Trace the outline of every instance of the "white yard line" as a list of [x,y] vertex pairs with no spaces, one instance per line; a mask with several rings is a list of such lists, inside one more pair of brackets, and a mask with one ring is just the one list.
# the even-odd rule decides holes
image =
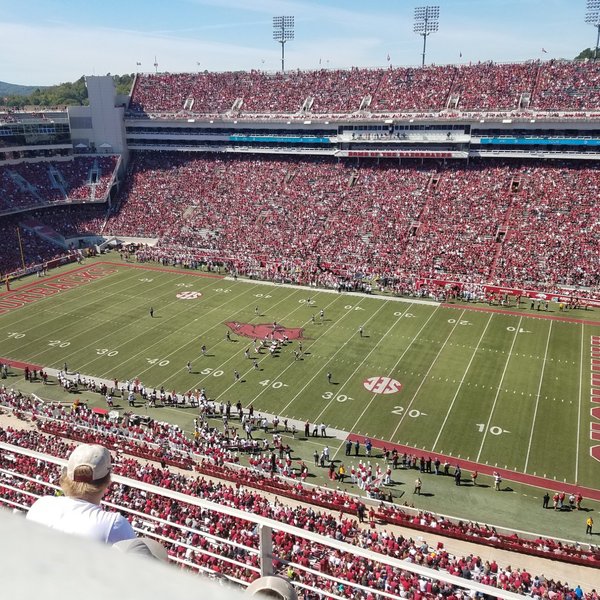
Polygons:
[[[29,306],[37,306],[39,302],[51,298],[61,298],[61,307],[70,302],[75,302],[75,309],[85,308],[91,304],[98,301],[99,295],[98,289],[93,288],[93,284],[104,281],[104,277],[80,286],[74,287],[69,290],[62,291],[52,296],[45,296],[21,308]],[[30,314],[19,319],[10,319],[6,325],[0,326],[0,334],[4,330],[20,331],[25,332],[39,329],[41,325],[45,325],[50,323],[55,319],[61,318],[63,314],[58,314],[52,311],[52,316],[46,321],[40,324],[37,319],[33,319],[34,325],[26,329],[17,329],[22,322],[32,325],[32,318]],[[102,293],[110,287],[120,285],[130,279],[128,278],[124,279],[120,279],[111,283],[106,283],[102,289]],[[79,295],[70,298],[64,294],[77,290]],[[38,284],[51,283],[56,280],[45,280],[41,278]],[[89,295],[93,298],[92,302],[83,302]],[[19,308],[11,314],[17,316]],[[129,289],[134,286],[130,286],[126,289]],[[43,310],[44,305],[40,306]]]
[[502,385],[512,354],[513,349],[519,333],[523,317],[520,317],[515,332],[502,374],[493,403],[484,432],[482,441],[475,462],[480,462],[480,458],[490,425],[498,399],[502,389]]
[[[299,390],[281,410],[279,414],[286,414],[286,412],[289,407],[317,377],[326,367],[346,346],[349,342],[351,338],[350,338],[345,342],[343,343],[329,359],[326,363],[323,363],[320,369],[318,369],[312,377],[306,381],[305,385]],[[351,314],[353,311],[347,311],[345,315],[343,315],[336,325],[340,323],[342,319]],[[293,366],[293,362],[281,372],[280,376],[284,374],[287,370]],[[266,389],[258,393],[253,400],[254,401],[258,399],[266,390]],[[365,296],[358,301],[358,306],[366,296]],[[374,315],[373,315],[364,323],[368,323]],[[383,307],[386,304],[382,304]]]
[[[375,352],[378,348],[380,343],[385,339],[402,317],[401,315],[379,340],[375,346],[371,350],[356,367],[350,376],[348,376],[338,391],[341,393],[357,372],[365,363],[374,351]],[[336,391],[334,395],[319,414],[314,420],[316,424],[320,421],[322,416],[340,394]],[[411,305],[409,305],[402,314],[403,315],[410,309]],[[373,315],[374,317],[379,311],[384,305]]]
[[[206,375],[191,386],[190,389],[196,389],[208,378],[215,372],[223,369],[224,366],[231,361],[239,358],[239,354],[232,354],[231,356],[216,367],[211,369],[211,373]],[[235,314],[243,313],[248,314],[257,301],[254,295],[253,300],[233,315],[230,319],[235,321]],[[174,355],[190,345],[198,345],[198,339],[196,338],[166,355],[166,357]],[[273,310],[282,303],[288,302],[295,294],[291,293],[275,302],[269,309]],[[164,382],[165,383],[180,373],[185,368],[183,364],[176,368],[173,372]],[[221,321],[203,332],[203,336],[218,328],[226,327]],[[214,346],[209,349],[211,351],[223,344],[230,344],[222,337]],[[249,338],[246,345],[242,336],[236,336],[243,342],[240,347],[240,353],[242,347],[251,345]],[[194,361],[196,365],[201,365],[204,359],[200,356]],[[294,314],[300,308],[296,308],[283,317],[284,319]],[[231,301],[239,299],[244,293],[232,297]],[[256,315],[252,312],[254,316],[252,320],[256,319]],[[261,358],[260,363],[264,356],[260,354]],[[198,353],[196,348],[195,357]],[[255,290],[255,285],[251,287]],[[220,305],[219,309],[224,305]],[[237,335],[233,332],[233,336]]]
[[[94,338],[90,343],[73,350],[73,351],[63,355],[61,361],[70,362],[69,359],[74,356],[87,349],[97,348],[99,343],[103,340],[113,336],[114,332],[110,330],[108,330],[107,334],[99,338]],[[79,371],[101,358],[101,355],[93,354],[94,358],[90,361],[79,365],[74,365],[77,369]],[[167,312],[168,307],[178,302],[182,302],[178,298],[165,304],[160,304],[160,310]],[[173,280],[168,280],[154,287],[154,289],[165,286],[173,285]],[[88,339],[90,330],[86,329],[81,332],[76,334],[75,337],[84,336]],[[167,291],[159,297],[153,296],[152,298],[156,307],[156,300],[166,296],[172,292]],[[147,334],[147,330],[139,334],[123,343],[127,343],[137,338]],[[111,305],[113,307],[117,306],[122,303],[128,301],[127,296],[124,299]],[[139,317],[151,319],[147,315],[146,309],[143,309],[143,317]],[[165,323],[179,315],[174,315],[161,322]],[[123,362],[121,362],[121,366],[130,361],[132,356]],[[134,355],[134,357],[144,353],[147,348]],[[158,344],[162,339],[147,347],[150,348]],[[63,328],[56,330],[57,332],[73,324],[69,323]],[[183,326],[169,335],[172,335],[184,328]],[[105,373],[98,376],[101,378],[105,377],[109,374]],[[44,353],[46,350],[34,355],[34,357]],[[121,348],[123,344],[121,344],[115,348]],[[190,304],[190,309],[193,308],[193,304]],[[118,293],[113,295],[121,296]],[[188,322],[185,326],[189,326]]]
[[[215,400],[219,400],[222,396],[228,392],[233,388],[238,386],[240,382],[233,381],[234,383],[225,388],[219,395],[215,397]],[[266,360],[268,365],[272,358],[268,352],[265,354],[259,354],[257,358],[259,365]],[[235,358],[239,358],[239,356],[233,355],[221,363],[220,366],[213,370],[213,372],[220,369]],[[241,378],[247,376],[254,371],[254,367],[249,365],[249,368],[240,374]],[[294,314],[297,310],[301,310],[308,305],[302,304],[286,315],[286,318]],[[294,293],[290,294],[274,305],[275,306],[280,303],[288,300]],[[268,378],[272,381],[278,380],[282,373]],[[208,375],[196,384],[196,388],[201,383],[207,379],[210,375]],[[335,300],[324,306],[325,310],[329,309]],[[303,324],[306,325],[311,322],[310,318]],[[250,344],[250,340],[248,340],[248,344]],[[313,343],[309,348],[312,348]],[[254,401],[253,399],[250,403]]]
[[465,310],[463,309],[459,318],[456,319],[454,325],[429,367],[413,396],[402,414],[394,431],[390,437],[392,441],[396,438],[396,434],[422,387],[425,383],[430,373],[447,344],[450,338],[464,316]]
[[[113,335],[112,331],[108,330],[107,334],[99,338],[95,338],[89,343],[78,347],[70,352],[66,351],[62,356],[61,361],[66,361],[83,350],[90,348],[98,347],[98,342]],[[80,337],[86,339],[90,339],[90,333],[94,328],[101,327],[107,328],[106,323],[100,323],[91,328],[87,328],[81,327],[79,331],[70,337],[69,342]],[[73,327],[73,321],[68,321],[64,326],[53,330],[52,335],[55,339],[64,330]],[[120,291],[112,295],[117,296],[120,300],[111,304],[111,307],[116,307],[124,303],[129,303],[129,297],[121,297]],[[28,360],[32,361],[37,357],[47,352],[46,346],[44,349],[30,356]],[[34,329],[41,326],[46,326],[58,317],[54,317],[42,323],[36,321],[37,325]],[[169,285],[168,281],[162,284],[156,285],[154,289]],[[88,303],[82,307],[79,303],[76,307],[77,311],[92,303]],[[94,302],[98,301],[98,291],[96,291]],[[140,284],[137,282],[132,286],[128,286],[128,289]],[[143,311],[144,317],[147,313],[144,307]],[[79,366],[83,367],[90,363],[89,362]],[[107,298],[103,293],[102,297]],[[157,299],[156,295],[153,299]],[[110,301],[109,297],[106,301]]]
[[[143,348],[138,352],[128,357],[121,365],[122,367],[141,355],[147,354],[150,349],[163,343],[166,338],[179,334],[183,331],[190,328],[190,324],[198,320],[197,318],[191,321],[187,321],[181,326],[174,330],[165,337],[159,339],[150,345]],[[202,318],[220,309],[227,304],[235,300],[240,297],[232,296],[231,299],[217,306],[202,314]],[[199,343],[196,334],[193,339],[178,348],[173,352],[160,357],[161,359],[171,355],[190,345]],[[180,318],[183,313],[177,313],[161,322],[161,326],[174,319]],[[128,339],[124,344],[148,335],[148,330]],[[135,376],[140,377],[155,366],[151,365],[146,368],[136,373]],[[220,323],[201,333],[205,334],[218,326],[223,324]],[[175,299],[167,305],[182,301]],[[191,301],[190,310],[195,307]],[[161,312],[164,312],[166,307],[161,307]],[[248,292],[251,292],[253,288],[249,288]],[[182,367],[177,366],[177,371]]]
[[[138,352],[129,356],[121,362],[121,366],[125,365],[134,358],[143,354],[148,350],[164,341],[164,337],[149,346],[144,347]],[[169,314],[169,306],[182,302],[187,301],[176,298],[165,304],[161,303],[158,310],[154,309],[155,315],[157,311],[164,314]],[[108,334],[94,340],[89,344],[78,350],[79,351],[89,348],[93,349],[98,347],[98,342],[112,337],[113,333],[111,330]],[[142,339],[148,335],[148,329],[144,329],[142,332],[129,338],[121,344],[115,347],[115,350],[122,348],[123,344],[127,344],[139,338]],[[161,320],[160,324],[164,325],[180,316],[184,313],[177,313]],[[95,362],[101,357],[94,354],[94,358],[79,367],[82,369]],[[144,308],[139,319],[148,319],[148,323],[152,322],[152,318],[147,313]],[[169,334],[169,336],[174,335],[186,327],[190,327],[188,322],[186,325],[179,328]],[[137,377],[152,367],[151,366],[135,374]],[[171,293],[170,289],[163,295],[165,296],[172,293],[175,297],[175,289]],[[174,285],[168,279],[164,284],[165,286]],[[193,300],[187,310],[192,310],[194,306]],[[108,377],[108,373],[102,373],[100,377]],[[155,307],[158,302],[154,302]],[[211,312],[217,309],[211,309]],[[147,302],[151,303],[152,299]],[[98,370],[102,368],[101,366]]]
[[579,378],[578,409],[576,442],[575,461],[575,483],[578,483],[579,455],[580,443],[582,402],[583,374],[584,350],[584,325],[582,322],[581,327],[580,361]]
[[488,328],[494,314],[492,312],[480,337],[467,366],[459,383],[459,385],[453,397],[437,436],[431,448],[431,452],[434,452],[437,444],[458,396],[475,357]]
[[[399,358],[390,370],[386,376],[391,377],[391,376],[415,341],[417,340],[426,326],[440,307],[439,303],[412,339]],[[368,410],[378,394],[372,394],[369,401],[349,431],[356,432],[359,423]],[[342,446],[340,445],[336,451],[334,456],[337,455]],[[399,317],[397,323],[400,322],[401,317]],[[403,314],[407,313],[407,309]],[[390,330],[395,326],[394,324]]]
[[553,322],[551,319],[550,323],[542,367],[536,398],[535,405],[527,451],[524,469],[525,474],[528,468],[528,463],[530,455],[538,410],[541,391],[547,361],[547,357]]

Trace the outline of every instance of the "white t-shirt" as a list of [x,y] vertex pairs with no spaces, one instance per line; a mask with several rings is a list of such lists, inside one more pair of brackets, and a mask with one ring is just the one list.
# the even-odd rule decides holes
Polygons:
[[58,497],[46,496],[38,499],[31,507],[27,515],[28,520],[39,523],[64,532],[110,544],[123,540],[135,538],[136,535],[129,521],[118,513],[105,511],[100,506],[83,500],[62,496]]

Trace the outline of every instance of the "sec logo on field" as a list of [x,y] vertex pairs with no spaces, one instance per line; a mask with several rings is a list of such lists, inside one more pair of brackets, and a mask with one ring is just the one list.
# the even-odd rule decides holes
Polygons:
[[403,385],[398,381],[389,377],[381,377],[372,377],[363,381],[363,386],[369,391],[376,394],[391,394],[399,392]]
[[202,293],[197,291],[184,291],[176,294],[176,298],[180,299],[188,300],[200,298],[202,295]]

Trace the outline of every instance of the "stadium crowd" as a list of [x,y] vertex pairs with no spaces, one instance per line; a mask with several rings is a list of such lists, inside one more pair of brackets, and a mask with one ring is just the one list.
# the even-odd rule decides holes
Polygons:
[[[475,163],[468,166],[395,166],[363,162],[360,166],[317,159],[195,158],[161,154],[136,156],[134,174],[119,211],[110,218],[105,231],[119,234],[160,236],[159,246],[140,252],[139,259],[180,263],[220,261],[241,273],[275,279],[335,286],[340,279],[357,277],[407,279],[443,274],[458,281],[519,286],[540,284],[546,288],[559,285],[593,288],[581,294],[598,295],[600,265],[594,213],[597,209],[598,174],[591,166],[545,165],[538,163]],[[498,232],[505,232],[510,243],[499,243]],[[147,219],[148,201],[151,194],[153,219]]]
[[600,75],[597,64],[591,61],[534,61],[520,64],[500,64],[491,62],[463,65],[429,66],[421,68],[394,67],[371,69],[293,71],[283,74],[258,71],[213,73],[207,72],[180,74],[137,74],[129,110],[132,116],[158,113],[163,117],[176,113],[216,115],[225,113],[258,114],[265,115],[307,113],[326,115],[350,114],[360,111],[385,114],[436,112],[452,109],[467,112],[495,113],[521,111],[526,108],[542,111],[590,111],[600,109],[600,96],[597,85]]
[[0,212],[18,210],[71,201],[96,200],[104,199],[108,192],[108,186],[113,176],[117,164],[118,156],[75,156],[72,160],[58,161],[24,162],[0,166]]
[[[10,272],[26,267],[31,267],[35,265],[41,265],[50,260],[63,256],[67,252],[44,239],[33,232],[20,226],[21,217],[15,216],[2,217],[0,224],[0,236],[2,247],[0,255],[0,275],[3,276]],[[21,247],[23,252],[21,255]]]
[[[113,466],[116,474],[254,513],[375,551],[504,589],[540,597],[546,593],[553,597],[562,597],[575,592],[568,585],[542,576],[534,576],[524,570],[502,567],[474,556],[460,557],[451,555],[440,545],[435,547],[380,528],[362,527],[355,519],[317,511],[307,505],[290,506],[247,489],[245,479],[233,486],[209,478],[189,476],[121,455]],[[225,539],[252,549],[258,548],[258,533],[242,521],[134,488],[115,484],[104,500],[110,505],[133,510],[148,516],[131,516],[136,530],[174,540],[165,544],[170,554],[219,573],[249,581],[256,577],[257,555],[243,547],[226,545]],[[429,599],[440,593],[451,593],[454,587],[439,584],[398,569],[380,566],[375,562],[338,552],[326,553],[321,546],[286,533],[274,533],[275,567],[299,582],[319,586],[347,597],[353,597],[353,583],[400,594],[418,591]],[[61,469],[17,453],[3,452],[0,458],[2,501],[15,502],[27,507],[43,489],[36,481],[57,482]],[[68,457],[74,446],[57,436],[45,436],[36,432],[8,428],[0,430],[0,440],[60,457]],[[312,567],[314,571],[345,579],[349,584],[336,587],[330,580],[287,566],[289,562]],[[416,517],[421,521],[432,522],[434,518],[426,514]],[[595,591],[584,597],[596,600]],[[10,473],[22,475],[31,478],[23,480]]]
[[[361,523],[367,510],[360,498],[337,489],[303,485],[308,471],[307,465],[302,460],[297,467],[292,464],[293,450],[282,442],[277,423],[268,424],[263,417],[237,407],[231,412],[224,406],[218,410],[213,402],[206,402],[205,409],[212,404],[215,412],[203,412],[196,422],[194,434],[189,437],[177,426],[148,419],[142,425],[130,412],[114,419],[77,401],[72,406],[43,402],[4,388],[0,390],[0,404],[20,418],[29,417],[39,431],[10,429],[0,431],[0,440],[62,457],[70,451],[69,441],[100,444],[114,451],[121,459],[125,455],[161,463],[161,469],[153,467],[155,475],[171,466],[189,471],[196,470],[204,475],[231,482],[238,488],[243,486],[299,501],[344,515],[357,515]],[[368,520],[401,526],[524,553],[582,564],[595,564],[600,558],[597,549],[589,549],[540,537],[533,539],[509,533],[498,533],[494,527],[459,521],[385,502],[372,501]],[[360,461],[357,467],[348,467],[348,476],[354,481],[362,478],[364,484],[359,488],[372,498],[385,499],[378,487],[385,479],[380,467],[375,472],[370,463]],[[433,460],[415,455],[395,455],[393,462],[390,455],[386,477],[389,482],[393,468],[419,469],[423,472],[433,472]],[[262,439],[241,439],[223,416],[233,416],[233,412],[241,414],[240,424],[250,424],[250,431],[261,430],[274,434],[272,442]],[[216,417],[225,424],[222,432],[209,423],[210,417]],[[239,463],[240,453],[248,453],[250,467],[242,467]],[[436,461],[435,472],[450,474],[447,461],[443,466]],[[155,484],[157,479],[141,479]]]
[[[65,236],[85,232],[158,238],[158,245],[141,249],[136,258],[195,267],[216,262],[241,275],[354,290],[364,279],[386,282],[387,289],[400,293],[421,294],[420,279],[438,277],[467,284],[490,283],[496,285],[538,289],[546,293],[568,285],[584,298],[600,298],[600,259],[597,214],[598,172],[589,165],[545,164],[535,162],[475,161],[469,165],[417,164],[395,165],[365,160],[360,165],[323,158],[268,158],[253,156],[232,157],[164,152],[136,154],[118,204],[112,207],[106,221],[103,207],[65,207],[51,213],[38,211],[32,215]],[[26,262],[46,260],[59,252],[28,233]],[[18,244],[8,244],[0,269],[0,273],[22,266]],[[14,237],[15,217],[1,225],[9,237]]]

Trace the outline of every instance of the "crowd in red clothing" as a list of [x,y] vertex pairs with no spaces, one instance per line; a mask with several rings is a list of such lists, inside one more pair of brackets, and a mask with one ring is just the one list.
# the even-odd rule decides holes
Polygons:
[[[51,213],[39,212],[39,219],[65,235],[89,231],[160,239],[157,246],[138,251],[138,259],[196,267],[205,263],[223,264],[240,275],[332,287],[352,285],[364,277],[384,283],[385,288],[401,293],[419,293],[419,279],[436,277],[468,283],[489,283],[550,291],[560,285],[584,289],[574,293],[589,298],[600,297],[600,246],[597,220],[600,174],[588,164],[581,164],[491,161],[466,165],[418,164],[395,165],[365,161],[359,164],[325,158],[189,155],[181,153],[147,153],[135,155],[118,206],[112,208],[105,225],[105,209],[69,207]],[[58,251],[28,234],[26,262],[45,259]],[[20,266],[18,244],[8,243],[0,271]],[[14,222],[2,225],[9,238],[14,236]]]
[[600,108],[600,68],[592,61],[551,61],[542,63],[533,61],[519,64],[498,64],[491,62],[463,65],[430,66],[419,68],[395,67],[368,69],[293,71],[285,73],[268,73],[256,70],[218,73],[207,72],[176,74],[137,74],[129,110],[133,116],[145,113],[158,113],[164,116],[174,113],[217,115],[222,114],[316,114],[326,115],[351,114],[363,109],[364,114],[377,113],[439,112],[447,109],[482,112],[515,111],[529,108],[537,110],[572,111],[596,110]]
[[[565,598],[574,591],[568,585],[519,569],[503,568],[474,556],[458,557],[451,555],[441,546],[436,547],[383,530],[362,527],[354,519],[315,511],[311,507],[288,506],[277,500],[271,501],[239,484],[233,486],[202,477],[191,477],[120,456],[113,467],[116,474],[254,513],[384,554],[518,593]],[[144,513],[148,517],[132,516],[133,526],[149,535],[161,536],[170,554],[192,564],[247,581],[256,578],[258,532],[246,522],[131,487],[115,484],[105,498],[107,504]],[[283,532],[275,532],[273,540],[276,570],[284,572],[294,580],[352,597],[355,583],[401,595],[405,592],[432,599],[439,593],[452,594],[454,587],[336,550],[325,552],[325,547]],[[10,472],[0,476],[1,502],[29,506],[44,489],[36,480],[57,484],[60,468],[16,453],[2,452],[0,467]],[[57,437],[47,437],[32,431],[0,429],[0,441],[65,458],[74,447]],[[311,567],[314,571],[344,579],[348,585],[337,585],[324,577],[286,566],[289,562]],[[596,600],[598,595],[591,591],[583,597]],[[23,480],[9,473],[24,475],[34,480]],[[230,546],[225,540],[234,542],[242,546]]]
[[598,209],[597,191],[600,184],[599,172],[587,165],[491,162],[456,165],[400,166],[365,162],[359,165],[319,158],[298,160],[291,158],[262,159],[252,156],[236,158],[205,156],[159,155],[138,155],[119,211],[109,218],[105,232],[160,237],[159,246],[141,251],[137,258],[178,263],[220,261],[244,275],[334,286],[342,278],[354,279],[360,273],[372,278],[430,277],[438,274],[468,282],[490,282],[502,285],[564,285],[594,288],[586,294],[597,294],[600,281],[600,251],[594,214]]
[[[2,217],[0,224],[0,275],[4,275],[15,270],[36,265],[41,265],[45,262],[66,254],[65,250],[49,242],[19,225],[21,217],[15,216]],[[24,253],[21,254],[21,247]]]
[[[67,455],[70,447],[65,440],[101,444],[118,453],[161,462],[163,471],[169,464],[189,471],[193,469],[205,475],[303,502],[347,515],[358,515],[363,520],[364,506],[359,498],[338,490],[302,485],[309,468],[302,462],[299,468],[292,467],[291,456],[294,450],[284,446],[274,435],[274,446],[254,440],[255,444],[235,440],[227,429],[222,433],[204,419],[198,419],[194,435],[188,437],[178,426],[152,420],[142,426],[127,414],[115,421],[88,409],[83,403],[70,407],[54,403],[45,403],[3,388],[0,392],[0,403],[19,416],[29,415],[45,435],[29,430],[8,430],[0,432],[0,440],[63,457]],[[377,509],[374,503],[370,511],[370,519],[493,546],[504,549],[583,564],[595,564],[600,558],[597,551],[540,537],[533,539],[498,532],[493,527],[459,521],[382,502]],[[251,469],[238,465],[239,452],[257,452],[250,461]],[[404,456],[400,459],[405,468],[419,468],[418,457]],[[427,461],[421,458],[421,470],[427,470]],[[255,427],[263,427],[259,418]],[[284,480],[274,474],[288,476]]]
[[118,156],[77,156],[65,161],[53,161],[23,162],[0,166],[0,212],[26,209],[69,201],[98,200],[105,199],[117,164]]

